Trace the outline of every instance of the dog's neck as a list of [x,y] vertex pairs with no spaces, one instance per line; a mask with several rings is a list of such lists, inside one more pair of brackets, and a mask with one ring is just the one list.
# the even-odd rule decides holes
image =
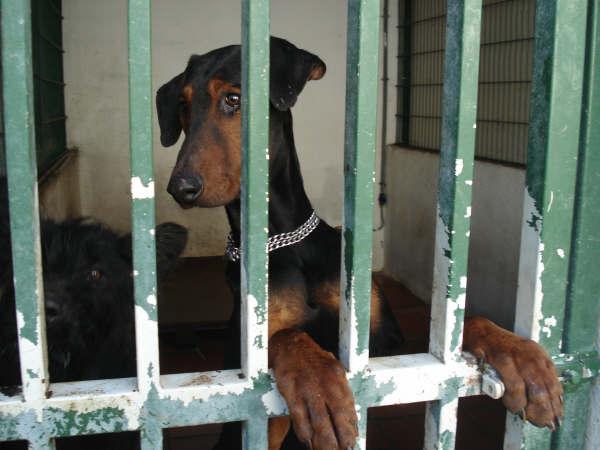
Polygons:
[[[271,114],[272,125],[270,136],[270,154],[273,159],[270,164],[269,177],[269,237],[281,233],[293,231],[304,223],[312,213],[313,209],[304,189],[302,176],[293,138],[291,115],[289,112]],[[236,243],[240,243],[240,232],[241,204],[239,198],[225,206],[233,238]]]

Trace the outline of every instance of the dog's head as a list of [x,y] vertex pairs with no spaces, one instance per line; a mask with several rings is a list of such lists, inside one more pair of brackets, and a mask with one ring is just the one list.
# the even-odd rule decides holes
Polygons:
[[[133,289],[131,235],[122,236],[102,225],[94,222],[77,220],[59,223],[46,222],[42,230],[42,246],[45,304],[51,375],[54,379],[71,379],[75,376],[92,376],[96,373],[103,374],[104,368],[94,368],[98,350],[108,345],[114,345],[113,352],[129,353],[128,366],[133,369],[135,361],[133,354]],[[157,226],[156,233],[158,279],[163,278],[171,269],[184,249],[187,238],[187,229],[175,224],[167,223]]]
[[[156,101],[162,144],[168,146],[175,145],[183,129],[185,137],[169,182],[168,191],[182,207],[200,206],[207,207],[224,205],[239,197],[241,176],[241,55],[240,46],[236,45],[217,49],[203,55],[192,55],[184,72],[162,86],[157,92]],[[270,94],[271,116],[280,111],[288,111],[294,104],[307,81],[320,79],[324,75],[326,68],[322,60],[315,55],[296,47],[285,40],[273,37],[270,46]]]
[[[130,235],[119,235],[101,224],[85,220],[74,220],[63,222],[43,221],[41,225],[41,238],[46,324],[50,376],[53,381],[135,375],[135,352],[133,328],[133,285],[131,239]],[[2,384],[16,384],[17,351],[14,296],[12,285],[5,278],[0,289],[0,361],[13,369],[10,376],[0,378]],[[158,279],[164,278],[175,265],[186,244],[187,229],[172,223],[164,223],[156,228]],[[1,273],[12,274],[11,261],[2,259]],[[0,239],[10,249],[10,231],[4,227]]]

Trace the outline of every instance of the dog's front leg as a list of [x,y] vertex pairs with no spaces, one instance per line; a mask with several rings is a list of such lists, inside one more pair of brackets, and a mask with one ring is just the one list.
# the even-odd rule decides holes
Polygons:
[[554,364],[542,347],[535,342],[521,337],[496,325],[489,320],[482,317],[471,317],[465,320],[463,349],[473,354],[479,359],[485,361],[498,371],[505,385],[506,391],[502,399],[504,404],[511,412],[521,414],[523,418],[540,427],[547,427],[553,430],[559,424],[563,414],[562,396],[563,392]]
[[354,405],[354,399],[347,380],[343,366],[331,353],[324,351],[307,333],[294,329],[285,329],[274,333],[269,342],[269,359],[273,369],[278,389],[287,402],[295,432],[300,440],[314,450],[346,449],[354,446],[357,436],[357,417]]

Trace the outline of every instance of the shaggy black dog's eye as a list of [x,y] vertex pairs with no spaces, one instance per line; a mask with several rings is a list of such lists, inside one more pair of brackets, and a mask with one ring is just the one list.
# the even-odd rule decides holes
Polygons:
[[234,93],[229,93],[224,97],[224,101],[226,105],[230,110],[234,111],[240,108],[241,100],[240,94]]
[[99,281],[102,277],[102,273],[98,270],[96,269],[92,269],[88,274],[88,279],[91,281],[95,282]]

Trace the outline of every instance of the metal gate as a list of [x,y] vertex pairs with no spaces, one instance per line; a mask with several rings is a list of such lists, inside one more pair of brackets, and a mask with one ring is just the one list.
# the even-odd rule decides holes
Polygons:
[[[242,261],[242,370],[202,373],[160,375],[156,299],[154,217],[154,185],[152,169],[152,121],[150,0],[129,0],[129,50],[131,175],[137,362],[137,378],[48,384],[37,195],[32,78],[30,1],[2,0],[2,42],[6,142],[22,386],[22,394],[0,398],[0,440],[28,439],[30,449],[51,449],[55,437],[139,429],[142,450],[162,449],[162,428],[242,420],[245,449],[267,448],[267,419],[287,412],[267,368],[267,264],[269,0],[242,0],[243,136],[244,160],[242,199]],[[430,353],[369,359],[368,349],[371,272],[371,243],[380,5],[378,0],[348,0],[348,18],[345,178],[340,354],[355,396],[360,420],[360,448],[365,448],[367,407],[427,400],[425,447],[429,449],[454,449],[458,397],[480,394],[481,374],[460,354],[466,291],[480,32],[481,0],[448,0],[441,163],[440,167]],[[598,5],[595,0],[538,0],[537,5],[534,81],[523,223],[516,331],[541,342],[554,358],[565,381],[566,422],[556,434],[534,428],[509,414],[505,449],[583,448],[590,395],[600,364],[594,343],[597,328],[600,282],[595,265],[600,257],[600,126],[600,82]],[[600,446],[589,437],[587,449]]]

